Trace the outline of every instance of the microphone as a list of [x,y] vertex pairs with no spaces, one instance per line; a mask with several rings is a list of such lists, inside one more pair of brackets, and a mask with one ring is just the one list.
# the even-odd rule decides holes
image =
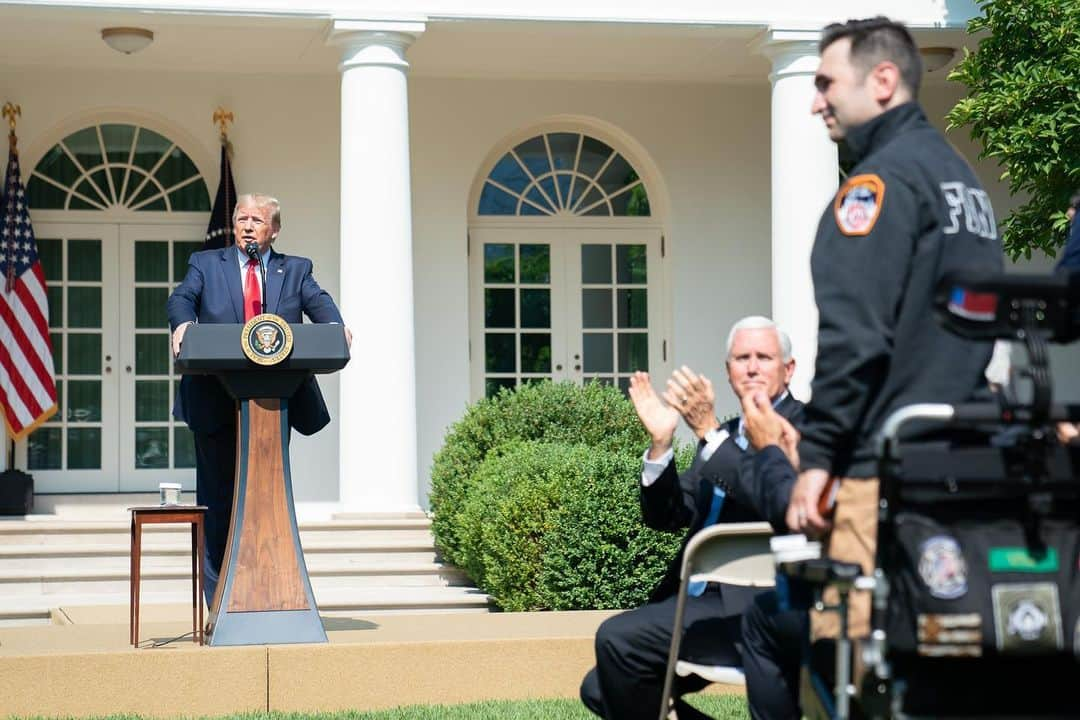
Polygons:
[[262,314],[266,314],[266,270],[259,254],[258,245],[252,241],[245,242],[244,250],[250,259],[257,261],[259,265],[261,282],[261,310]]

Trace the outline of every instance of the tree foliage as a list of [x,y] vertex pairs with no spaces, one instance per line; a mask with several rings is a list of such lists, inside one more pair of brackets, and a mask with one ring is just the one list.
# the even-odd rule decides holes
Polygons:
[[981,158],[993,158],[1003,166],[1002,180],[1007,180],[1011,193],[1027,197],[1027,201],[999,223],[999,231],[1011,257],[1030,256],[1033,249],[1042,249],[1052,255],[1065,241],[1069,223],[1065,215],[1070,196],[1080,188],[1080,0],[980,0],[981,15],[969,21],[968,32],[981,36],[977,50],[966,55],[949,77],[964,84],[969,92],[948,114],[949,128],[969,127],[972,138],[982,146]]

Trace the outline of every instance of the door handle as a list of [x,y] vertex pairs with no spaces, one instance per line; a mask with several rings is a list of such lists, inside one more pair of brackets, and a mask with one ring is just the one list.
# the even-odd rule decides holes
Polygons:
[[112,371],[111,366],[106,366],[105,371],[106,374],[111,374]]
[[580,371],[581,370],[581,366],[582,365],[578,364],[574,366],[574,370],[576,371]]
[[556,371],[561,371],[563,368],[564,367],[560,364],[557,364],[555,367]]
[[132,371],[132,366],[129,365],[125,367],[125,371],[128,373],[131,373]]

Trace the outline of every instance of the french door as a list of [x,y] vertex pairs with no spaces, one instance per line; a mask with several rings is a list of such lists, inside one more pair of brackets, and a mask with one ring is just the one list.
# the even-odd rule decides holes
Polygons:
[[636,370],[661,371],[665,368],[659,230],[644,228],[483,228],[470,230],[470,348],[473,397],[491,396],[504,387],[512,387],[536,379],[598,381],[627,389],[630,375]]
[[194,489],[194,452],[190,431],[170,417],[177,379],[173,373],[165,301],[186,270],[188,254],[201,247],[202,227],[183,225],[132,225],[44,222],[34,226],[48,287],[50,314],[49,322],[59,400],[59,412],[17,446],[17,462],[34,474],[36,492],[127,492],[156,490],[159,481],[181,482],[185,489]]

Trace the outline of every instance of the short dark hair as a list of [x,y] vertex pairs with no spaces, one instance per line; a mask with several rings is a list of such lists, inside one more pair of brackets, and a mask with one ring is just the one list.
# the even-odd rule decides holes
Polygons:
[[903,83],[910,92],[913,98],[917,98],[923,70],[921,58],[917,45],[905,26],[884,16],[865,19],[853,19],[843,23],[834,23],[825,27],[819,45],[819,52],[823,52],[830,45],[843,38],[849,38],[851,43],[850,50],[851,61],[865,74],[882,61],[890,61],[898,67]]

